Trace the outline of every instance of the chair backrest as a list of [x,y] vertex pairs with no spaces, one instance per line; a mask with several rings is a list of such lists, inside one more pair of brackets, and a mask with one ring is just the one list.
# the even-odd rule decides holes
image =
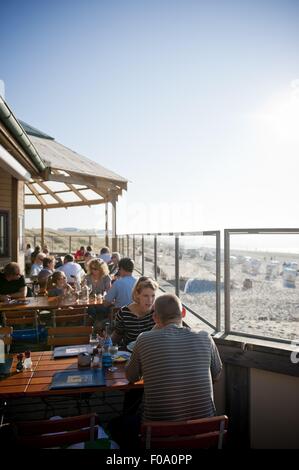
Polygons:
[[53,326],[55,327],[62,324],[69,324],[86,325],[89,317],[87,311],[87,307],[69,307],[67,308],[60,308],[53,311]]
[[216,448],[221,449],[227,433],[228,421],[228,417],[224,415],[221,416],[177,422],[173,421],[148,421],[143,423],[141,427],[141,443],[146,449],[157,448]]
[[63,346],[70,345],[85,344],[89,343],[90,334],[92,333],[92,326],[74,326],[70,327],[64,327],[48,328],[48,345],[55,346]]
[[33,310],[24,310],[23,312],[19,311],[16,312],[12,311],[2,311],[3,318],[5,326],[18,325],[32,325],[36,327],[38,323],[38,315],[37,311]]
[[17,444],[29,448],[44,448],[59,447],[87,441],[94,441],[97,437],[97,426],[99,423],[99,418],[97,414],[91,412],[91,414],[54,420],[33,421],[17,423],[16,427],[17,439]]
[[3,341],[5,345],[10,345],[12,342],[12,338],[13,328],[9,326],[5,327],[0,327],[0,339]]

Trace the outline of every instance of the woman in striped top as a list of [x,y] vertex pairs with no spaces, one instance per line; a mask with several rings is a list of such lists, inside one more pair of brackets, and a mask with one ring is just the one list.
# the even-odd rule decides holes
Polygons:
[[148,277],[140,277],[133,288],[132,294],[133,302],[130,304],[121,308],[116,315],[114,331],[112,335],[112,339],[115,344],[121,342],[125,345],[136,340],[136,339],[140,333],[151,330],[154,326],[153,313],[153,305],[155,300],[155,296],[158,285],[155,281]]

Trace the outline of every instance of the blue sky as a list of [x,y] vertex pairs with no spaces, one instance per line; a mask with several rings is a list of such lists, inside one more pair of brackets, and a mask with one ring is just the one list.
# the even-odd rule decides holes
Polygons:
[[[57,140],[125,177],[130,181],[128,193],[119,204],[118,230],[127,232],[217,229],[225,227],[269,227],[298,226],[297,220],[299,89],[299,1],[241,1],[154,1],[46,0],[42,1],[12,1],[0,7],[0,77],[5,83],[6,99],[18,117],[51,135]],[[102,227],[103,215],[99,208],[47,211],[46,226],[57,227],[75,225],[85,228]],[[26,226],[39,226],[39,216],[31,211],[26,218]]]

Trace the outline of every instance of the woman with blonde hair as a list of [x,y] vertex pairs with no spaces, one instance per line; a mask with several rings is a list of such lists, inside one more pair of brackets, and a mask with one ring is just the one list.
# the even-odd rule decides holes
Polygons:
[[[111,287],[111,279],[109,275],[109,271],[108,266],[104,261],[100,259],[95,258],[90,260],[87,264],[87,274],[85,278],[86,285],[90,288],[91,295],[97,296],[100,295],[104,295]],[[88,306],[88,312],[90,316],[94,319],[96,329],[101,329],[105,321],[107,321],[109,317],[110,308],[106,306],[101,304],[101,305]]]
[[116,315],[114,331],[112,335],[112,339],[114,343],[118,343],[121,341],[126,345],[131,342],[136,340],[137,336],[142,332],[151,330],[155,324],[153,318],[153,306],[155,301],[156,291],[158,289],[158,285],[152,278],[141,276],[133,287],[132,296],[133,302],[130,304],[121,308]]
[[87,265],[87,274],[85,278],[86,284],[91,290],[91,294],[102,295],[110,289],[111,285],[111,279],[109,275],[109,271],[108,267],[106,263],[100,259],[91,259]]

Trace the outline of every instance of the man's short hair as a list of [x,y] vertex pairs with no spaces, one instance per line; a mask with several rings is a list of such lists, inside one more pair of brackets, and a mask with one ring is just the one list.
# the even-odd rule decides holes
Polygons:
[[15,274],[20,273],[20,268],[18,264],[19,263],[14,262],[10,262],[5,266],[3,271],[5,276],[13,275],[17,275]]
[[177,321],[182,319],[182,305],[180,299],[176,295],[172,294],[163,294],[156,299],[155,304],[155,312],[157,316],[158,316],[162,323],[166,323],[172,320]]
[[107,247],[102,247],[100,251],[100,254],[108,254],[110,253],[110,249]]
[[123,257],[119,262],[119,269],[123,268],[122,269],[127,272],[131,272],[131,274],[134,270],[134,262],[131,258],[127,257]]
[[43,260],[43,268],[47,268],[54,259],[53,257],[46,256]]
[[65,262],[73,262],[74,260],[74,259],[73,255],[69,254],[67,254],[66,256],[65,254],[64,261]]

